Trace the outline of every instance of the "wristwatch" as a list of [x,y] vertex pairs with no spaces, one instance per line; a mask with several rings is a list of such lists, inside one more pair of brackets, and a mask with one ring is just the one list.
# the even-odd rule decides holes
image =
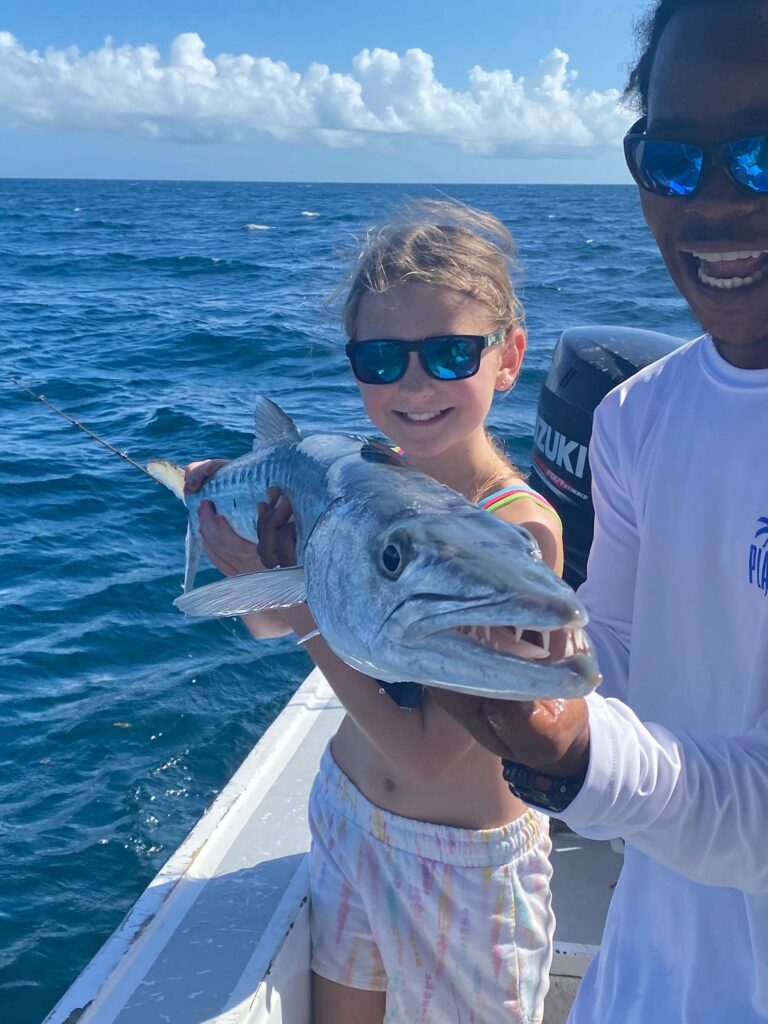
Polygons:
[[520,799],[543,809],[557,813],[564,811],[580,791],[587,775],[586,769],[577,776],[563,777],[550,775],[510,760],[502,759],[503,776],[511,792]]

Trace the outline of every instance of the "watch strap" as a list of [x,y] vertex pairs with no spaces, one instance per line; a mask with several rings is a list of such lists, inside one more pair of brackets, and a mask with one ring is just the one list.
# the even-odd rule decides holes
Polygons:
[[502,758],[503,776],[513,794],[525,802],[549,811],[559,813],[565,810],[580,791],[586,778],[586,769],[577,776],[567,777],[554,776],[537,770],[525,765]]

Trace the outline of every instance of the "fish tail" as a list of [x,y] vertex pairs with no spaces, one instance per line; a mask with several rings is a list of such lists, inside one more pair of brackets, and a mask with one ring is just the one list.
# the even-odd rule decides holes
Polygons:
[[174,493],[181,501],[186,503],[184,491],[184,485],[185,473],[183,468],[167,460],[153,460],[147,463],[147,472],[156,480],[164,485]]

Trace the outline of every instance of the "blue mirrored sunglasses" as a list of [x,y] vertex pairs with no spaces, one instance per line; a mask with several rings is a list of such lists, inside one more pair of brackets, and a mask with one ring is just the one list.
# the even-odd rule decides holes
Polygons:
[[486,348],[501,344],[505,341],[506,331],[502,329],[483,336],[469,335],[449,335],[432,337],[411,342],[394,339],[375,339],[360,341],[350,341],[345,348],[356,379],[367,384],[391,384],[402,378],[406,373],[410,352],[416,352],[426,374],[437,380],[464,380],[478,373],[482,353]]
[[624,139],[624,149],[627,165],[635,180],[642,188],[656,195],[668,197],[689,197],[695,195],[701,187],[705,165],[715,163],[723,168],[731,181],[740,192],[748,194],[768,194],[768,133],[758,134],[736,139],[707,144],[649,136],[646,132],[646,119],[642,118],[632,126]]

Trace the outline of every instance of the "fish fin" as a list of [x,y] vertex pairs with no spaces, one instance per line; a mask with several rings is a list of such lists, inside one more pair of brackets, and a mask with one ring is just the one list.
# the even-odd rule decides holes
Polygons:
[[292,607],[306,601],[306,589],[303,568],[291,567],[244,574],[227,578],[197,589],[176,599],[173,603],[187,615],[221,617],[233,616]]
[[301,440],[300,432],[293,421],[274,403],[263,396],[257,396],[254,414],[254,437],[253,446],[255,450],[266,444],[273,444],[277,441],[296,442]]
[[191,518],[188,522],[185,543],[185,574],[183,587],[184,593],[190,592],[193,586],[200,559],[202,548],[202,541],[199,532],[193,529]]
[[363,438],[360,454],[363,459],[370,462],[384,463],[400,467],[408,465],[404,454],[379,441],[368,438]]
[[147,471],[152,477],[172,491],[181,501],[185,502],[184,487],[185,472],[183,468],[167,460],[151,460],[146,467]]

